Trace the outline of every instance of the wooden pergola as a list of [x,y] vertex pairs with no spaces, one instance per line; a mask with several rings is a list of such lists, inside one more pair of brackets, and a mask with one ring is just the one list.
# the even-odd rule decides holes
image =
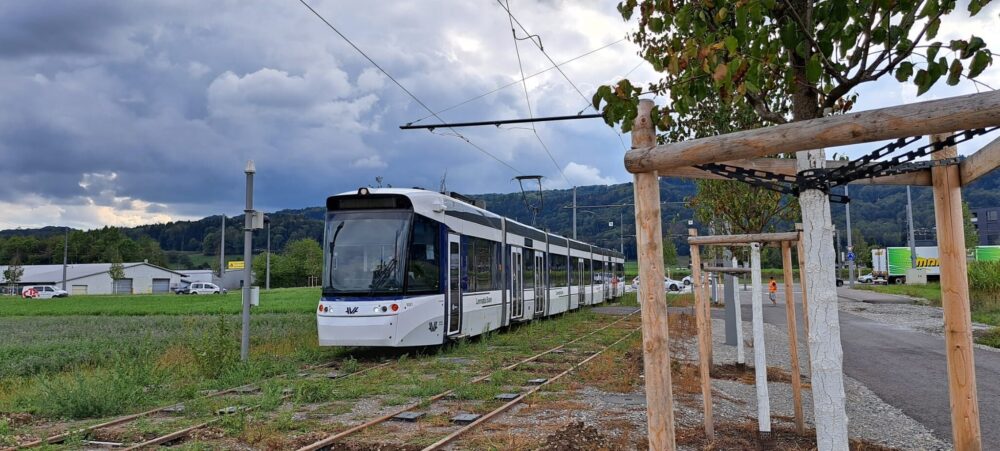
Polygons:
[[[658,145],[650,115],[652,100],[640,100],[638,115],[633,125],[632,148],[624,157],[625,168],[633,174],[643,329],[644,366],[648,415],[648,435],[650,450],[671,450],[675,448],[666,305],[664,295],[663,279],[661,210],[658,177],[667,176],[708,179],[723,178],[694,166],[712,163],[795,176],[806,162],[787,159],[763,158],[771,155],[918,136],[946,134],[958,131],[1000,126],[1000,91],[981,93],[828,117],[686,141]],[[1000,166],[1000,139],[996,139],[957,164],[943,164],[916,171],[854,181],[850,183],[932,186],[941,268],[941,284],[950,399],[954,443],[957,450],[982,450],[975,372],[961,200],[961,188]],[[814,401],[818,389],[839,387],[839,403],[844,404],[839,326],[827,324],[831,317],[815,318],[820,308],[837,320],[835,305],[813,306],[806,315],[813,375]],[[832,413],[816,408],[817,432],[842,435],[829,442],[819,441],[820,450],[846,447],[846,416],[842,405]],[[827,262],[807,261],[806,266],[810,286],[816,278],[832,283],[833,271]],[[951,146],[930,155],[937,162],[957,157],[957,150]],[[815,361],[815,347],[835,342],[835,352]],[[798,246],[822,239],[825,235],[807,228]],[[813,300],[819,304],[829,303],[818,297],[827,293],[817,292]],[[824,430],[829,422],[843,421],[842,425]],[[839,377],[827,378],[819,374],[822,370],[826,375],[839,373]],[[827,167],[836,167],[841,162],[826,161]],[[932,141],[945,138],[933,135]]]

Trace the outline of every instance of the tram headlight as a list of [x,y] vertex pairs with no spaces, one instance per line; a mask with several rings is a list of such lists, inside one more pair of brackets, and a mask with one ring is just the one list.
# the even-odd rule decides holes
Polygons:
[[391,310],[394,312],[398,311],[399,307],[398,305],[394,303],[394,304],[391,305]]
[[380,312],[380,308],[379,306],[375,306],[373,309],[374,314],[375,313],[379,313]]

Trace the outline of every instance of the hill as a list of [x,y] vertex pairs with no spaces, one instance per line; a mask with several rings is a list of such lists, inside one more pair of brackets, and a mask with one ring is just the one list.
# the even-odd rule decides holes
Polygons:
[[[634,213],[630,205],[633,198],[631,183],[603,186],[577,187],[578,218],[578,238],[609,248],[620,248],[623,237],[626,255],[634,256]],[[194,221],[179,221],[120,229],[132,240],[151,239],[157,242],[172,266],[202,267],[215,260],[204,256],[218,256],[221,216],[213,216]],[[859,231],[868,243],[889,246],[903,245],[906,241],[905,186],[851,186],[852,227]],[[282,210],[270,213],[272,249],[280,251],[288,242],[303,238],[321,239],[324,210],[321,206],[303,209]],[[695,194],[695,183],[690,180],[663,177],[660,181],[665,233],[673,234],[680,254],[686,255],[687,251],[681,243],[691,213],[682,203]],[[563,235],[572,237],[572,190],[545,190],[535,225]],[[469,196],[485,202],[488,210],[528,224],[532,224],[532,215],[526,203],[539,204],[537,193],[484,194]],[[973,209],[1000,205],[1000,170],[963,189],[963,197]],[[912,191],[914,220],[919,240],[923,238],[933,239],[934,222],[932,192],[929,187],[914,187]],[[226,253],[236,258],[242,254],[242,216],[226,218]],[[0,243],[15,237],[32,237],[43,239],[63,235],[65,227],[45,227],[37,229],[0,230]],[[832,210],[834,221],[839,229],[845,229],[845,207],[834,203]],[[49,251],[38,263],[61,263],[61,253]],[[255,236],[254,249],[263,249],[266,244],[266,236],[262,233]],[[10,256],[0,255],[1,262]],[[791,228],[790,223],[780,228]],[[623,218],[625,228],[620,227]]]

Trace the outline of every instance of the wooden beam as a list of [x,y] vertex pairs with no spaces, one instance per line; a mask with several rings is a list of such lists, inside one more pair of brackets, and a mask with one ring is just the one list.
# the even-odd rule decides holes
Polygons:
[[[634,187],[637,245],[640,281],[639,300],[641,307],[644,367],[647,414],[647,436],[650,451],[673,451],[675,447],[674,423],[667,309],[663,280],[664,276],[661,211],[658,175],[654,172],[634,175]],[[649,115],[653,105],[652,101],[644,100],[639,104],[640,113],[633,126],[632,139],[633,148],[652,145],[656,138]]]
[[[698,245],[690,245],[690,252],[692,275],[692,290],[695,301],[695,312],[698,341],[699,372],[703,402],[703,422],[706,436],[710,441],[714,439],[714,423],[712,409],[712,397],[710,373],[711,369],[711,362],[709,353],[711,336],[708,328],[707,321],[711,321],[710,317],[706,318],[706,305],[708,301],[703,284],[703,275],[701,271],[700,249]],[[688,230],[690,236],[697,236],[697,230],[692,228]]]
[[1000,125],[1000,91],[986,92],[841,115],[837,115],[681,142],[632,149],[624,156],[625,167],[629,172],[637,173],[693,166],[698,164],[746,159],[793,152],[907,137]]
[[[722,162],[722,164],[753,170],[765,171],[777,174],[793,176],[797,173],[795,160],[780,158],[756,158],[752,159]],[[861,185],[898,185],[931,186],[930,172],[927,168],[916,172],[875,178],[857,180],[850,183]],[[668,176],[694,179],[727,180],[726,178],[719,175],[692,167],[678,167],[657,172],[664,177]],[[827,160],[827,167],[832,168],[843,166],[846,162],[838,160]]]
[[716,235],[689,237],[688,244],[707,245],[725,245],[744,244],[770,242],[793,241],[798,240],[798,234],[795,232],[783,232],[779,233],[768,233],[750,234],[728,235]]
[[[940,277],[944,324],[944,329],[953,439],[955,450],[983,450],[982,445],[975,370],[968,280],[959,168],[953,165],[933,167],[933,193],[940,267]],[[958,154],[954,147],[948,147],[931,155],[934,160],[952,158]],[[933,141],[944,140],[944,135],[932,136]]]
[[997,138],[976,152],[970,155],[963,161],[959,165],[959,169],[961,185],[965,186],[969,184],[1000,166],[1000,138]]
[[802,403],[800,369],[798,355],[798,339],[793,287],[794,285],[790,242],[781,242],[783,273],[786,303],[786,319],[789,342],[790,359],[794,410],[796,429],[800,435],[805,434],[804,417]]

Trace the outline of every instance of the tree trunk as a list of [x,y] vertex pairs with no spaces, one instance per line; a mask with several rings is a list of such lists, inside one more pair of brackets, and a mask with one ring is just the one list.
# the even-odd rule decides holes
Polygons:
[[758,430],[762,432],[771,432],[771,427],[766,357],[761,284],[760,251],[760,243],[751,243],[751,261],[752,319],[755,377],[755,383],[757,399]]
[[[811,381],[818,449],[822,451],[849,450],[845,393],[843,379],[843,353],[840,335],[838,301],[834,263],[833,228],[828,194],[820,190],[810,189],[800,192],[799,199],[802,216],[804,245],[806,257],[806,291],[812,295],[807,310],[809,329],[808,339],[811,365]],[[790,51],[790,62],[795,73],[792,100],[793,122],[820,117],[818,91],[806,80],[805,59]],[[798,171],[825,167],[825,149],[796,152]],[[812,34],[812,2],[808,0],[793,0],[793,7],[804,20],[808,32]]]

